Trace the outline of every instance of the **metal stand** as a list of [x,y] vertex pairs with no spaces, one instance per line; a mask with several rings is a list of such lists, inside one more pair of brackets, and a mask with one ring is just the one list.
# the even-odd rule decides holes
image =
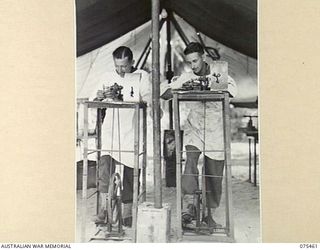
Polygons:
[[252,151],[251,147],[252,141],[253,139],[253,167],[254,165],[253,174],[253,182],[254,186],[257,186],[257,152],[256,147],[258,139],[258,133],[257,131],[255,135],[254,134],[252,139],[251,136],[248,136],[249,146],[249,177],[248,182],[251,183],[252,183]]
[[[226,216],[226,227],[218,230],[212,230],[212,228],[207,227],[210,240],[222,242],[234,242],[234,231],[232,205],[231,174],[231,151],[230,147],[231,141],[229,98],[229,92],[199,91],[187,91],[179,92],[173,91],[173,110],[175,119],[175,131],[176,153],[176,179],[177,187],[176,206],[178,223],[177,228],[177,236],[178,240],[182,240],[182,236],[183,232],[182,227],[182,218],[181,214],[182,206],[181,178],[182,162],[182,151],[183,153],[181,142],[179,108],[179,103],[183,101],[200,101],[204,103],[209,102],[222,102],[222,113],[223,117],[224,139],[225,169],[225,180]],[[201,231],[205,231],[198,221],[201,213],[197,210],[197,223],[194,234],[188,235],[188,233],[184,231],[184,237],[197,237]],[[195,193],[196,199],[200,204],[200,195],[206,194],[206,190],[204,178],[210,175],[206,175],[203,168],[202,177],[202,189]],[[203,202],[202,206],[203,210],[206,209],[205,196],[201,197]],[[207,150],[204,145],[203,152],[213,152],[213,150]],[[197,205],[199,209],[199,204],[197,204]]]
[[253,153],[253,164],[254,168],[253,173],[253,182],[254,186],[257,186],[257,155],[256,146],[258,142],[259,139],[258,134],[258,130],[253,124],[252,118],[256,118],[259,116],[248,115],[243,116],[245,117],[249,117],[249,121],[247,126],[244,131],[248,137],[249,145],[249,182],[252,183],[252,170],[251,172],[252,164],[252,158],[251,143],[253,138],[253,148],[254,146]]
[[[142,103],[124,102],[108,102],[86,101],[84,104],[84,130],[83,143],[84,147],[83,154],[83,174],[82,205],[81,241],[86,242],[86,224],[87,202],[87,188],[88,166],[88,154],[97,153],[97,160],[99,163],[101,152],[125,152],[121,150],[105,149],[101,149],[101,127],[102,121],[100,109],[110,108],[125,109],[133,109],[135,113],[134,136],[134,149],[131,151],[125,151],[126,153],[134,153],[134,172],[133,176],[134,180],[133,195],[133,206],[132,210],[133,218],[133,234],[132,238],[133,242],[136,242],[137,213],[138,205],[138,193],[139,171],[139,157],[142,156],[142,174],[141,197],[142,201],[146,201],[146,153],[147,149],[146,134],[146,104]],[[98,109],[97,129],[96,133],[97,137],[96,145],[97,149],[88,149],[88,109]],[[143,134],[143,144],[141,153],[139,149],[140,129],[140,109],[142,109],[143,123],[142,136]],[[122,236],[121,227],[119,228],[118,238]],[[99,209],[98,198],[99,200],[99,193],[98,191],[97,204],[97,213]],[[114,235],[110,233],[111,238],[109,239],[115,240]],[[100,169],[97,169],[97,183],[99,178],[98,174]]]

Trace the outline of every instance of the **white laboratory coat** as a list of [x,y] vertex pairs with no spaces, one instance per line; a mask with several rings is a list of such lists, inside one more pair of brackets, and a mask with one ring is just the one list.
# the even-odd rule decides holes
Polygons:
[[[102,125],[101,131],[102,135],[101,134],[102,149],[112,150],[130,151],[134,151],[134,129],[135,113],[134,109],[128,109],[108,108]],[[104,79],[99,82],[91,93],[89,100],[93,100],[96,96],[97,91],[103,89],[103,85],[108,86],[112,86],[115,82],[119,85],[123,86],[122,92],[124,101],[135,102],[143,101],[150,104],[151,93],[150,92],[149,75],[144,71],[138,70],[133,73],[126,74],[124,78],[121,77],[115,72],[108,73]],[[110,153],[104,152],[100,155],[110,155],[115,159],[128,167],[133,168],[134,166],[134,153],[116,152]],[[96,125],[96,109],[89,109],[89,129],[94,129]],[[142,152],[142,109],[140,112],[140,135],[139,152]],[[133,96],[130,95],[133,89]],[[143,160],[141,156],[139,160]],[[140,163],[138,167],[142,167]]]
[[[203,150],[205,144],[205,150],[223,150],[224,148],[223,126],[222,111],[222,102],[206,102],[206,114],[204,117],[204,104],[200,102],[180,102],[180,113],[181,127],[184,131],[183,141],[184,145],[192,145],[197,147],[201,151]],[[200,77],[191,72],[184,73],[170,84],[161,84],[161,95],[169,88],[176,89],[181,88],[183,84],[189,80]],[[228,75],[228,90],[233,97],[237,94],[237,87],[235,81]],[[211,159],[220,160],[224,160],[224,152],[206,152],[205,155]],[[211,64],[209,68],[213,68]]]

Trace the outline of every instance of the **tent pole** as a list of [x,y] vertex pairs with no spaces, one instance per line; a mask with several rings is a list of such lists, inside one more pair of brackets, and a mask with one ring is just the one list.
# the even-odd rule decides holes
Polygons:
[[[150,47],[149,47],[145,54],[146,54],[144,59],[141,65],[140,69],[143,69],[147,61],[147,60],[152,48]],[[163,27],[164,19],[161,19],[160,23],[160,27],[159,29],[161,32],[162,25]],[[150,41],[151,43],[151,39],[150,37]]]
[[182,39],[186,46],[190,43],[190,42],[187,37],[182,30],[180,26],[174,16],[172,14],[171,19],[173,24],[179,35]]
[[147,51],[149,47],[151,42],[151,38],[149,38],[145,47],[138,60],[135,66],[135,68],[139,68],[138,67],[143,57]]
[[[172,14],[171,10],[166,10],[168,14],[167,19],[166,17],[167,37],[167,58],[166,56],[167,62],[167,68],[166,77],[168,81],[168,83],[171,83],[171,80],[173,76],[172,65],[172,58],[171,39],[171,26],[170,22]],[[172,129],[173,129],[173,115],[172,104],[172,100],[170,100],[169,103],[169,128]]]
[[152,48],[150,46],[147,51],[144,59],[141,65],[140,69],[143,69],[146,63]]
[[154,190],[155,204],[155,208],[162,208],[162,201],[161,178],[161,148],[160,144],[161,140],[160,127],[160,84],[160,65],[159,54],[160,50],[159,37],[159,22],[160,4],[160,0],[152,0],[152,98],[153,128],[153,154],[154,176]]
[[[136,70],[137,69],[144,55],[147,54],[142,64],[141,68],[143,68],[144,65],[147,58],[149,54],[150,45],[152,40],[153,39],[149,38],[146,45],[139,58],[135,66]],[[160,31],[162,27],[165,20],[163,19],[161,19],[160,22],[160,29],[159,27]]]

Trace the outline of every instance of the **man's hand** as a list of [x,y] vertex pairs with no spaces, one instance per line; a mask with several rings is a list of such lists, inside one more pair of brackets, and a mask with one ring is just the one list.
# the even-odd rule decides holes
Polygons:
[[111,87],[107,87],[103,90],[98,90],[96,96],[95,100],[101,101],[105,99],[114,99],[115,97],[114,93]]
[[101,101],[105,98],[104,95],[104,91],[102,90],[98,90],[96,96],[95,100]]

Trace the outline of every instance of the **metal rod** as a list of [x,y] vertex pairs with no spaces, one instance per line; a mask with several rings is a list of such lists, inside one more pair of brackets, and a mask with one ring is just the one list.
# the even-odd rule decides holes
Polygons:
[[121,130],[120,125],[121,121],[120,120],[120,116],[119,109],[117,109],[117,113],[118,129],[117,127],[118,131],[118,148],[119,152],[118,152],[119,154],[118,155],[120,164],[122,162],[121,157],[121,132],[120,132]]
[[177,238],[178,240],[182,240],[182,231],[181,204],[181,152],[181,144],[180,123],[179,106],[179,102],[176,94],[173,94],[173,108],[175,119],[174,118],[175,124],[175,133],[176,155],[176,197],[177,229]]
[[251,153],[251,138],[249,138],[249,180],[250,184],[252,180],[251,179],[251,166],[252,168],[251,163],[251,156],[252,158]]
[[137,106],[135,110],[134,132],[134,149],[135,153],[134,158],[134,164],[133,185],[133,205],[132,209],[133,217],[132,225],[133,229],[133,242],[136,242],[137,224],[137,220],[138,200],[138,192],[139,172],[139,141],[140,137],[139,132],[140,124],[139,107]]
[[184,33],[177,21],[174,16],[175,15],[172,15],[171,20],[175,28],[179,35],[182,39],[186,46],[190,43],[190,42],[187,37]]
[[84,242],[86,241],[86,223],[87,203],[87,184],[88,164],[88,106],[85,102],[84,105],[84,128],[83,147],[84,145],[83,154],[83,166],[82,187],[82,214],[81,233],[81,241]]
[[154,186],[155,208],[162,208],[162,201],[161,178],[161,145],[160,110],[160,65],[159,54],[160,50],[159,37],[159,22],[160,4],[160,0],[152,0],[152,95],[153,129],[153,139],[154,137],[153,146],[153,153],[154,175]]
[[200,227],[200,194],[197,194],[193,195],[197,197],[195,197],[196,201],[196,229],[197,227],[196,232],[199,232],[198,228]]

